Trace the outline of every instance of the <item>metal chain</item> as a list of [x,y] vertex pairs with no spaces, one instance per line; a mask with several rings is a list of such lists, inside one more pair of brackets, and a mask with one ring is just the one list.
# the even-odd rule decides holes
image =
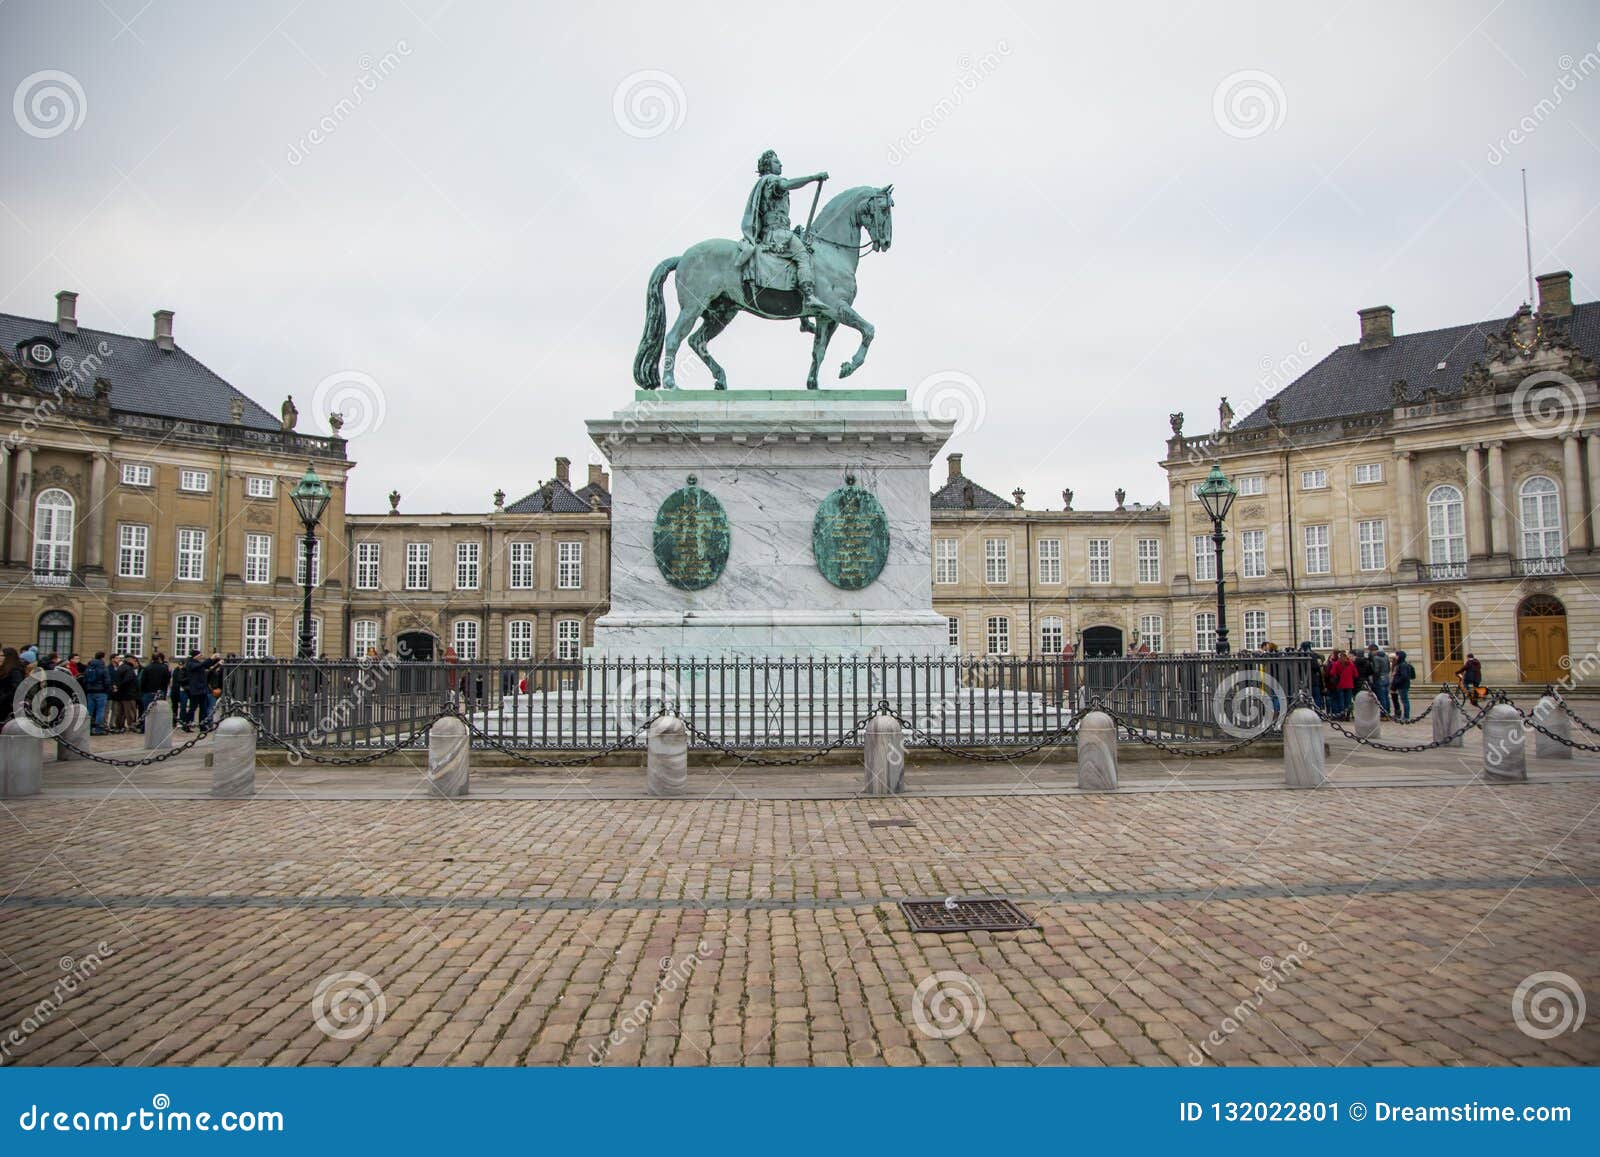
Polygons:
[[1547,737],[1567,747],[1588,752],[1600,752],[1600,744],[1590,744],[1564,737],[1548,729],[1536,720],[1532,712],[1526,711],[1505,699],[1505,701],[1514,708],[1525,723],[1534,730]]
[[1474,727],[1479,726],[1487,715],[1487,708],[1480,710],[1476,716],[1463,723],[1459,728],[1442,739],[1418,745],[1404,746],[1389,744],[1359,736],[1342,726],[1335,717],[1313,707],[1318,716],[1337,733],[1362,745],[1390,753],[1402,753],[1424,751],[1449,745]]
[[[208,737],[209,732],[201,731],[192,738],[179,745],[139,759],[121,759],[97,754],[78,746],[59,734],[54,737],[57,743],[82,758],[93,762],[110,766],[134,768],[154,765],[173,758],[190,750]],[[239,712],[230,711],[224,715],[242,712],[242,707]]]
[[1575,714],[1562,696],[1554,695],[1556,701],[1567,716],[1584,730],[1592,734],[1600,735],[1600,729],[1589,723]]
[[510,747],[497,737],[479,728],[466,716],[458,710],[452,708],[441,714],[451,715],[461,720],[471,734],[482,740],[485,745],[519,762],[532,766],[557,768],[583,766],[609,756],[621,750],[634,748],[637,737],[653,723],[653,718],[637,726],[631,733],[605,748],[590,752],[574,759],[544,759],[529,755],[520,749]]
[[1197,750],[1160,740],[1123,721],[1114,710],[1097,700],[1091,700],[1091,710],[1099,710],[1108,715],[1133,738],[1144,744],[1177,756],[1196,759],[1217,758],[1232,754],[1261,740],[1269,734],[1270,728],[1220,748],[1209,748]]
[[[764,757],[749,751],[741,751],[722,743],[703,731],[678,711],[674,709],[673,714],[682,719],[690,735],[700,740],[703,746],[719,751],[733,758],[760,766],[799,766],[808,764],[850,742],[873,716],[869,715],[860,719],[847,731],[828,744],[804,756],[773,758]],[[886,713],[887,703],[880,700],[878,713]]]
[[318,755],[300,741],[276,734],[258,719],[241,703],[234,701],[226,713],[246,718],[270,744],[281,747],[310,762],[331,766],[356,766],[374,763],[401,751],[416,748],[427,735],[427,730],[438,717],[431,719],[424,728],[415,731],[402,741],[355,756]]

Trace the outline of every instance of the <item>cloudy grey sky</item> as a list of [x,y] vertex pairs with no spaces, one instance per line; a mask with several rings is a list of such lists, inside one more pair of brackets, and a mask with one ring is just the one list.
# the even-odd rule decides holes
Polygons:
[[[850,385],[933,389],[958,411],[969,474],[998,492],[1024,486],[1031,505],[1056,505],[1068,485],[1082,507],[1107,507],[1117,485],[1144,502],[1167,497],[1158,462],[1171,410],[1187,411],[1189,431],[1212,429],[1222,393],[1243,413],[1334,346],[1355,338],[1357,308],[1390,303],[1403,332],[1510,313],[1526,296],[1519,168],[1531,174],[1534,271],[1571,268],[1578,300],[1593,300],[1600,271],[1600,10],[1590,3],[1117,5],[824,2],[769,8],[721,3],[586,4],[198,2],[171,0],[8,0],[0,9],[0,80],[15,99],[0,158],[0,310],[50,317],[55,290],[78,289],[84,325],[145,335],[155,308],[174,308],[179,343],[272,410],[291,392],[312,427],[319,382],[381,400],[381,413],[351,406],[352,510],[378,510],[393,486],[411,510],[486,510],[496,486],[518,497],[550,474],[553,455],[596,461],[582,422],[628,403],[646,276],[658,261],[705,237],[734,235],[759,152],[775,146],[792,173],[829,169],[830,189],[895,182],[895,248],[863,259],[858,309],[879,328],[869,360]],[[803,385],[810,341],[791,326],[741,317],[713,347],[737,387]],[[24,83],[46,69],[66,74],[67,122],[42,120]],[[707,387],[710,377],[685,350],[683,385]],[[846,332],[829,353],[833,370],[854,346]]]

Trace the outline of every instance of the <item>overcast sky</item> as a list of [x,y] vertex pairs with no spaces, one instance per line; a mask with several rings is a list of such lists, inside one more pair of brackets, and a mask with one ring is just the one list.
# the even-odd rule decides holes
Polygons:
[[[354,461],[350,509],[376,511],[397,487],[409,512],[486,510],[497,486],[518,497],[550,475],[553,455],[598,461],[582,422],[628,404],[646,280],[655,263],[708,236],[734,236],[760,151],[776,147],[791,174],[829,170],[829,191],[895,182],[895,247],[863,259],[857,308],[879,329],[869,360],[850,386],[919,388],[955,409],[969,477],[1047,508],[1071,485],[1081,508],[1167,498],[1160,460],[1170,411],[1186,410],[1190,433],[1214,428],[1219,394],[1242,414],[1357,330],[1356,309],[1389,303],[1403,332],[1509,314],[1526,296],[1519,169],[1530,171],[1534,272],[1570,268],[1578,300],[1594,300],[1600,275],[1600,13],[1593,3],[1066,5],[1057,3],[555,4],[8,0],[0,9],[0,77],[14,104],[0,161],[0,310],[48,318],[57,289],[78,289],[83,325],[147,336],[153,309],[174,308],[179,344],[273,411],[292,392],[306,429],[326,430],[316,401],[344,393]],[[802,386],[811,343],[793,327],[744,317],[712,346],[735,388]],[[710,376],[685,348],[680,384],[707,388]],[[829,353],[827,385],[855,343],[844,331]]]

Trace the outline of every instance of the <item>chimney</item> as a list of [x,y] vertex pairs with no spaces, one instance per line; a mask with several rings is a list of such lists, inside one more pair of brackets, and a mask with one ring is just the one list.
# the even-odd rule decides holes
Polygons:
[[958,452],[956,453],[951,453],[947,455],[948,470],[948,479],[953,480],[962,475],[962,461],[963,455]]
[[1569,317],[1572,313],[1571,280],[1572,276],[1569,271],[1562,271],[1537,276],[1536,280],[1538,289],[1540,313],[1559,318]]
[[174,313],[170,310],[156,310],[154,314],[154,326],[153,335],[155,343],[159,348],[165,351],[171,351],[175,349],[175,343],[173,337],[173,325]]
[[57,307],[57,316],[56,323],[59,330],[64,334],[76,334],[78,330],[76,313],[77,293],[73,291],[63,291],[57,293],[56,297]]
[[570,459],[559,455],[555,460],[555,469],[556,479],[564,485],[570,485]]
[[606,472],[601,464],[591,462],[588,466],[588,484],[609,492],[609,480]]
[[1393,318],[1394,310],[1388,306],[1379,306],[1358,310],[1360,322],[1360,349],[1380,348],[1390,345],[1394,339]]

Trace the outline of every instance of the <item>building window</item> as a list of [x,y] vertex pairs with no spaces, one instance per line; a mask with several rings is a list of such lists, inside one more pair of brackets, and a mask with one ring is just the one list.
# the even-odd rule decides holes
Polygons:
[[272,535],[250,533],[245,535],[245,550],[243,582],[253,584],[265,584],[272,581]]
[[985,583],[991,585],[1003,585],[1009,583],[1009,540],[1001,538],[990,538],[985,540]]
[[1383,520],[1363,520],[1358,522],[1359,568],[1364,571],[1378,571],[1386,568],[1386,553],[1385,524]]
[[39,493],[36,500],[33,545],[33,570],[35,574],[64,578],[72,570],[75,503],[71,495],[64,490],[51,488]]
[[476,590],[479,586],[480,554],[480,544],[475,542],[463,542],[456,545],[456,590]]
[[1239,496],[1258,496],[1265,493],[1265,475],[1241,475],[1237,480]]
[[1195,630],[1195,648],[1198,653],[1210,653],[1215,652],[1217,637],[1215,612],[1207,612],[1197,613],[1194,620]]
[[1388,647],[1390,643],[1390,620],[1388,607],[1379,605],[1371,605],[1362,608],[1363,640],[1365,644],[1381,647]]
[[[314,657],[320,657],[323,653],[321,632],[322,622],[320,617],[313,616],[310,629],[311,641],[310,654]],[[303,616],[296,616],[294,622],[294,652],[297,657],[300,652],[300,644],[303,620]]]
[[558,543],[558,564],[557,585],[558,589],[582,589],[582,566],[583,544],[579,541],[563,541]]
[[177,564],[175,578],[180,581],[203,581],[206,532],[202,528],[180,527],[177,532]]
[[564,662],[577,662],[581,656],[582,636],[582,621],[577,619],[563,619],[556,622],[557,660]]
[[1244,648],[1249,651],[1260,651],[1268,640],[1268,616],[1266,611],[1258,610],[1244,611],[1242,618],[1244,633]]
[[1064,635],[1063,620],[1056,616],[1046,616],[1040,620],[1040,650],[1042,654],[1053,655],[1062,653],[1064,645]]
[[1527,559],[1562,558],[1564,553],[1559,494],[1555,483],[1548,477],[1536,475],[1525,480],[1521,485],[1519,494],[1522,538],[1522,558]]
[[1010,628],[1009,619],[1002,616],[994,616],[987,619],[987,653],[994,655],[1006,655],[1010,653]]
[[1374,462],[1357,464],[1354,468],[1354,483],[1359,484],[1368,484],[1379,483],[1383,481],[1383,468],[1382,463]]
[[145,617],[142,613],[130,612],[121,612],[116,615],[114,626],[113,648],[116,654],[129,654],[142,655],[144,646]]
[[149,526],[135,524],[120,524],[118,530],[118,577],[141,579],[148,577]]
[[427,543],[408,543],[406,547],[406,566],[405,585],[407,590],[428,590],[430,585],[430,558],[431,546]]
[[1163,617],[1158,614],[1147,614],[1141,616],[1139,623],[1139,643],[1153,652],[1159,652],[1163,650],[1164,644],[1164,626]]
[[243,657],[247,659],[260,659],[269,657],[271,652],[271,620],[267,615],[253,614],[244,616],[243,625]]
[[379,634],[379,623],[372,619],[356,619],[351,624],[351,652],[353,657],[365,658],[376,652]]
[[507,622],[507,660],[518,661],[532,660],[534,651],[534,621],[525,619],[518,619]]
[[199,649],[202,645],[202,618],[199,614],[183,613],[175,616],[173,635],[173,652],[175,656],[186,657],[192,650]]
[[[320,562],[322,539],[313,539],[310,554],[310,586],[315,587],[320,585],[321,572]],[[307,555],[304,538],[299,538],[296,544],[297,567],[296,572],[296,585],[303,588],[306,584],[306,561]]]
[[180,471],[180,491],[193,492],[203,493],[209,491],[209,472],[204,470],[184,469]]
[[514,541],[509,544],[509,565],[508,584],[510,589],[529,590],[533,589],[535,584],[534,557],[534,543],[530,541]]
[[1463,503],[1461,491],[1453,485],[1439,485],[1429,492],[1427,503],[1429,546],[1429,560],[1432,564],[1465,562],[1465,528]]
[[1061,553],[1061,539],[1040,539],[1037,544],[1038,562],[1038,580],[1040,584],[1059,585],[1062,580]]
[[950,646],[959,648],[961,644],[961,619],[956,616],[947,616],[947,641]]
[[1301,471],[1301,490],[1314,490],[1328,488],[1328,477],[1325,468]]
[[153,470],[149,464],[126,463],[122,467],[121,479],[124,485],[144,487],[150,487],[153,482]]
[[1096,538],[1087,540],[1088,582],[1098,584],[1106,584],[1111,582],[1111,544],[1109,539]]
[[958,541],[953,538],[938,538],[934,544],[934,583],[941,585],[951,585],[959,582]]
[[479,653],[479,622],[474,619],[459,619],[454,622],[453,633],[453,644],[457,657],[462,660],[477,660]]
[[1332,649],[1334,642],[1333,613],[1331,608],[1321,607],[1313,607],[1308,610],[1308,638],[1313,648],[1321,650]]
[[358,543],[356,550],[355,588],[363,590],[378,590],[380,582],[381,544],[374,542]]
[[270,499],[275,497],[275,478],[263,476],[246,476],[246,494],[247,498],[264,499]]
[[1330,527],[1326,525],[1312,525],[1304,527],[1306,573],[1310,575],[1331,573]]
[[1197,535],[1193,537],[1194,569],[1194,581],[1216,581],[1216,565],[1215,544],[1210,536]]
[[1265,537],[1265,531],[1258,529],[1242,531],[1239,536],[1240,550],[1240,574],[1242,578],[1263,578],[1267,575]]
[[1137,581],[1141,583],[1159,583],[1161,579],[1160,540],[1153,538],[1137,539]]

